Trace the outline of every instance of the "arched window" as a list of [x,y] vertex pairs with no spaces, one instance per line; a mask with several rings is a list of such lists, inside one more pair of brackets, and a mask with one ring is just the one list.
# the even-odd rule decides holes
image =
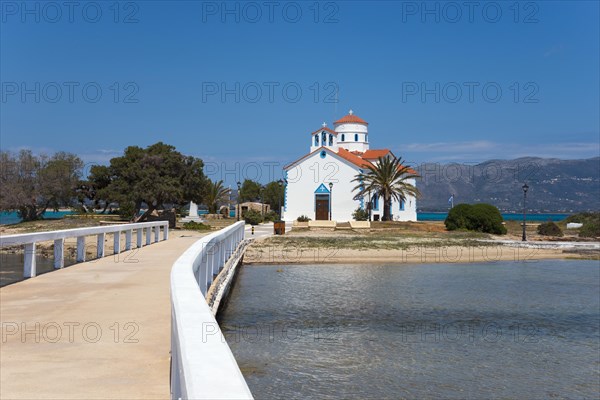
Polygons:
[[315,135],[314,138],[314,145],[317,146],[318,146],[319,142],[319,140],[318,135]]
[[356,143],[358,140],[358,134],[355,134],[354,139]]
[[375,194],[372,199],[373,205],[373,210],[378,211],[379,209],[379,196],[376,194]]
[[368,136],[369,135],[365,134],[365,142],[368,142]]
[[329,146],[333,146],[333,135],[331,134],[329,134]]
[[327,142],[327,135],[325,131],[323,131],[321,137],[322,135],[321,140],[321,142],[323,146],[325,146]]
[[342,134],[341,137],[341,141],[344,142],[345,140],[345,134]]

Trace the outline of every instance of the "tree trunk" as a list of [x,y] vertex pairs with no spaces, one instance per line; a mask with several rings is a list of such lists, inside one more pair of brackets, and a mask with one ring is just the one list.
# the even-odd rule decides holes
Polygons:
[[147,211],[142,214],[138,219],[137,214],[139,214],[139,209],[136,204],[136,214],[134,217],[134,222],[144,222],[146,221],[148,217],[156,208],[155,206],[149,205]]
[[382,220],[385,221],[390,221],[391,219],[391,200],[387,198],[385,198],[384,201],[384,211]]
[[38,220],[41,216],[45,210],[45,208],[43,208],[39,213],[35,204],[28,204],[30,205],[23,206],[19,208],[18,213],[19,217],[24,221],[31,221]]

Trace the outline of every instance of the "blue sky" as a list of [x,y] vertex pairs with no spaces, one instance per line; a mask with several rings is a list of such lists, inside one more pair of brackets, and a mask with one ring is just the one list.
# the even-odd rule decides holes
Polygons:
[[309,151],[309,132],[346,114],[349,108],[369,122],[371,147],[388,148],[414,163],[428,161],[480,161],[492,158],[510,159],[526,155],[572,159],[599,155],[599,69],[599,7],[596,1],[473,2],[470,9],[465,2],[319,2],[277,2],[270,10],[268,2],[81,2],[71,10],[61,3],[32,2],[2,2],[0,66],[2,89],[0,126],[2,151],[30,148],[37,152],[69,151],[79,154],[88,163],[105,163],[129,145],[145,146],[160,140],[175,145],[180,151],[203,158],[215,168],[235,170],[250,162],[286,164]]

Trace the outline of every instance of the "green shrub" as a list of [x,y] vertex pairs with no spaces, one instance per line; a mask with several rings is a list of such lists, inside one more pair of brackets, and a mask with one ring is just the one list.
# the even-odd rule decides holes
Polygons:
[[506,234],[506,228],[502,225],[503,219],[498,209],[490,204],[481,203],[473,205],[465,204],[460,204],[450,210],[444,224],[448,230],[467,229],[465,230],[476,231],[495,234]]
[[206,230],[210,230],[211,228],[210,226],[202,223],[191,221],[190,221],[183,224],[183,228],[187,230],[202,231]]
[[555,223],[551,221],[550,221],[543,223],[538,226],[537,229],[538,234],[546,236],[551,236],[562,237],[563,233],[559,226]]
[[579,236],[591,238],[596,237],[600,237],[600,212],[584,212],[575,214],[568,217],[560,223],[582,223],[583,225],[579,230]]
[[118,213],[121,218],[125,220],[131,220],[134,218],[135,214],[135,206],[133,202],[124,201],[119,203],[119,206]]
[[279,220],[279,218],[278,214],[274,211],[268,211],[264,216],[264,221],[267,222],[271,222]]
[[247,224],[256,225],[261,224],[259,223],[263,222],[263,218],[260,212],[253,210],[249,210],[245,212],[244,219]]
[[352,214],[353,219],[356,221],[367,221],[369,216],[368,211],[360,208],[357,208]]
[[580,228],[579,232],[579,236],[582,237],[593,238],[600,237],[600,222],[596,221],[589,221],[591,222],[587,222]]
[[444,222],[446,227],[448,230],[467,229],[468,221],[468,217],[471,211],[472,206],[468,204],[458,204],[450,210],[447,217]]
[[587,222],[600,222],[600,212],[584,212],[572,215],[571,215],[561,222],[568,223],[581,223],[585,224]]
[[302,215],[297,218],[298,223],[299,222],[307,222],[311,220],[308,216],[304,215]]

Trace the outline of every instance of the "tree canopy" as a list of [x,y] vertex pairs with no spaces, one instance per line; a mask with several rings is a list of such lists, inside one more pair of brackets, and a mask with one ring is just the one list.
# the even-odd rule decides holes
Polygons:
[[284,205],[284,187],[280,182],[276,181],[272,181],[265,185],[263,191],[263,202],[269,205],[271,209],[276,211],[278,215],[280,215],[280,211],[279,207]]
[[399,201],[405,201],[408,195],[415,196],[419,195],[418,189],[407,180],[419,177],[410,167],[402,164],[402,159],[393,157],[379,157],[377,162],[369,166],[366,173],[360,173],[352,180],[359,183],[352,191],[358,191],[357,197],[361,197],[369,193],[379,195],[384,201],[384,212],[382,218],[383,221],[388,221],[392,219],[391,212],[391,207],[392,199]]
[[210,214],[216,214],[220,206],[228,202],[230,193],[230,189],[224,187],[222,180],[213,182],[209,180],[204,203],[208,208]]
[[2,189],[0,193],[0,209],[4,211],[17,211],[19,217],[26,221],[40,219],[48,208],[56,210],[62,206],[70,206],[73,200],[74,194],[80,180],[83,164],[80,158],[73,154],[59,151],[50,157],[43,155],[35,155],[29,150],[22,150],[17,154],[6,152],[0,153],[0,185]]
[[[110,165],[106,167],[100,166],[94,167],[90,170],[89,183],[94,187],[96,197],[107,202],[118,202],[123,216],[127,216],[136,221],[143,221],[155,210],[168,204],[181,204],[191,201],[201,204],[206,193],[208,181],[203,172],[203,161],[197,158],[181,154],[172,146],[159,142],[144,149],[137,146],[131,146],[126,148],[123,156],[110,159]],[[140,216],[140,211],[144,203],[147,207],[146,212]]]
[[256,201],[260,199],[262,186],[260,183],[254,181],[249,179],[245,179],[242,184],[240,189],[240,193],[238,194],[240,202],[252,201]]

